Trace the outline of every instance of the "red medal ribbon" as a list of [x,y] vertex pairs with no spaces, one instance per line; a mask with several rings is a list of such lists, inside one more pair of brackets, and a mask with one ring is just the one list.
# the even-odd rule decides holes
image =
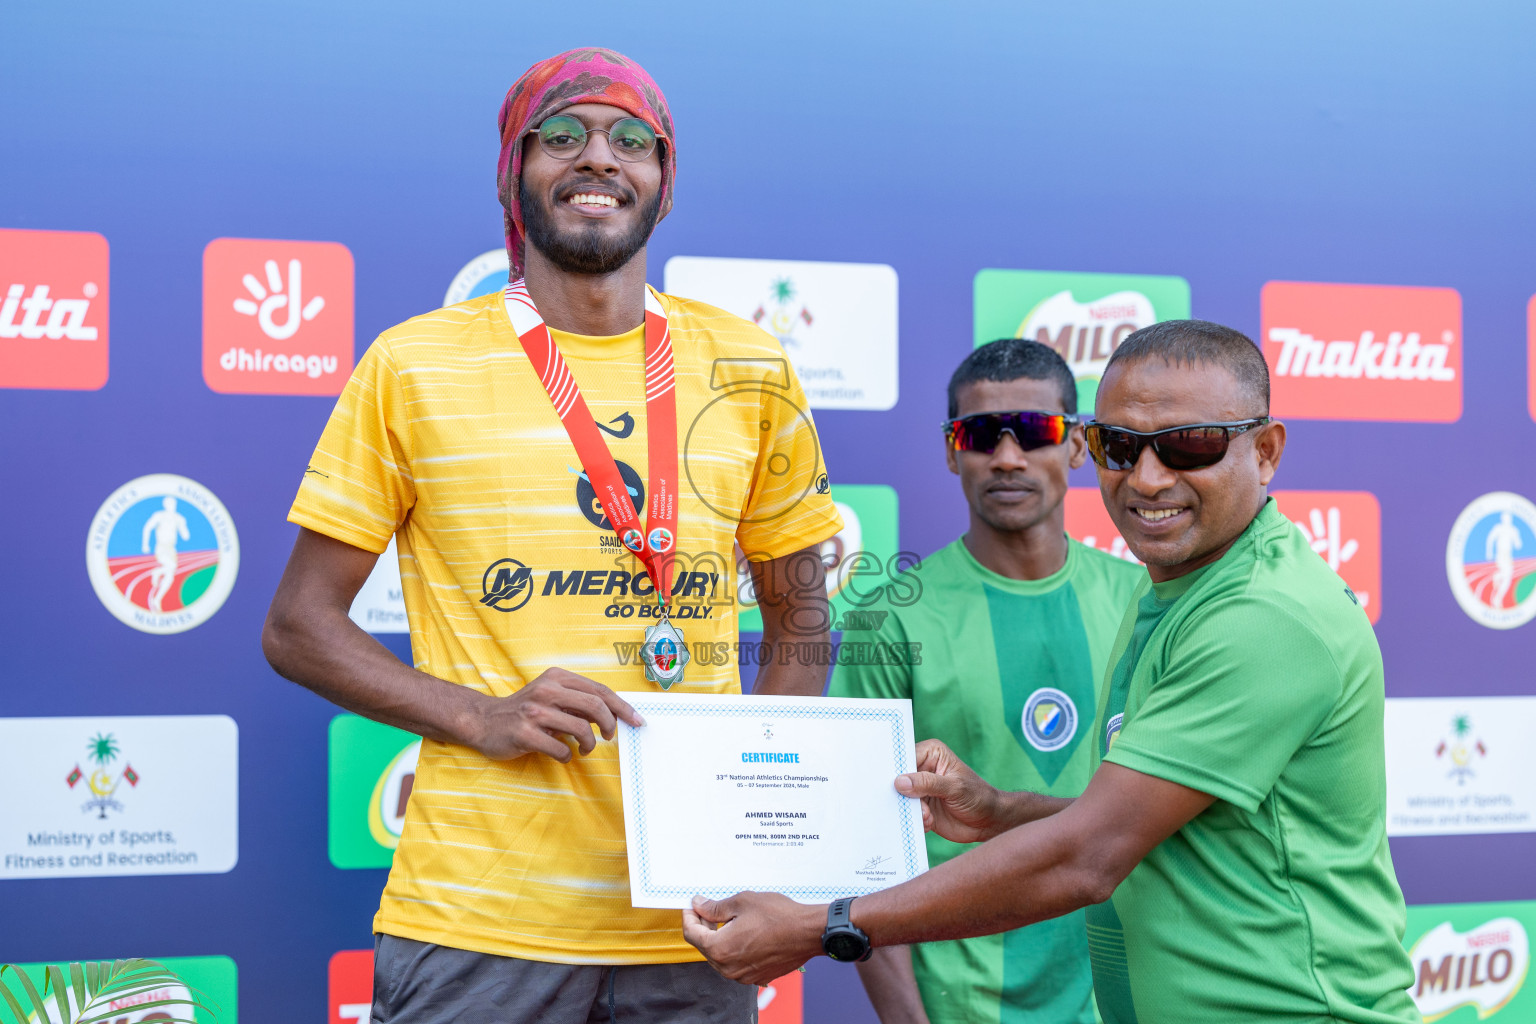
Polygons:
[[668,323],[664,309],[648,287],[645,293],[645,375],[648,459],[647,506],[643,532],[639,514],[598,427],[562,355],[528,293],[524,280],[509,283],[504,293],[506,308],[519,340],[565,428],[607,518],[623,545],[640,558],[655,588],[658,602],[665,609],[670,592],[677,538],[678,498],[678,457],[675,370]]

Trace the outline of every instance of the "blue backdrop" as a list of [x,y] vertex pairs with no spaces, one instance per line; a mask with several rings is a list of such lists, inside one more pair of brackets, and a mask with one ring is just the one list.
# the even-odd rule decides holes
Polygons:
[[[383,871],[334,869],[326,858],[326,728],[335,708],[273,675],[259,652],[259,626],[294,537],[284,516],[333,399],[215,394],[200,376],[203,247],[218,236],[342,241],[355,256],[358,352],[382,329],[436,306],[458,268],[502,239],[494,184],[497,108],[507,87],[531,62],[573,45],[606,44],[641,60],[668,93],[680,135],[677,203],[649,249],[652,283],[672,254],[890,263],[900,275],[900,401],[892,411],[816,413],[834,481],[893,484],[901,495],[901,546],[927,554],[961,532],[965,510],[933,429],[944,410],[941,382],[971,346],[972,278],[983,266],[1167,274],[1190,281],[1194,313],[1258,335],[1260,286],[1273,279],[1451,286],[1464,306],[1464,413],[1454,425],[1294,421],[1280,487],[1374,492],[1381,503],[1385,614],[1379,624],[1390,696],[1534,694],[1532,628],[1490,631],[1461,613],[1445,583],[1444,539],[1459,510],[1485,491],[1531,491],[1536,445],[1526,397],[1525,308],[1536,285],[1536,85],[1529,54],[1536,9],[1521,3],[1063,4],[417,4],[379,0],[368,4],[16,4],[0,12],[0,227],[98,231],[112,244],[111,376],[102,391],[0,390],[0,524],[7,584],[0,592],[0,716],[230,714],[240,726],[240,863],[225,875],[0,882],[0,961],[77,959],[140,952],[231,955],[239,965],[241,1013],[249,1021],[320,1019],[332,952],[366,946]],[[241,573],[226,606],[203,626],[169,637],[136,632],[106,614],[80,565],[81,542],[102,499],[128,479],[159,471],[187,475],[218,494],[240,528]],[[1411,903],[1536,899],[1536,835],[1394,839],[1398,875]],[[871,1019],[850,974],[823,964],[807,976],[807,1021]]]

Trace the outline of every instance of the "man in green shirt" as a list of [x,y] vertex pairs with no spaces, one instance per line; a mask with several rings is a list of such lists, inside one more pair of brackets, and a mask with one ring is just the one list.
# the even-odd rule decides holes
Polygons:
[[[1071,540],[1063,532],[1068,473],[1088,457],[1081,427],[1076,425],[1076,384],[1060,354],[1039,342],[1014,338],[975,348],[950,379],[946,456],[970,507],[967,533],[910,570],[916,602],[880,600],[870,605],[876,642],[918,645],[920,664],[841,665],[833,672],[832,696],[911,698],[916,737],[939,739],[996,785],[1068,798],[1081,794],[1099,761],[1098,693],[1119,624],[1146,570]],[[1095,1020],[1084,916],[1081,910],[1000,934],[909,946],[883,946],[858,969],[883,1024],[1091,1024]],[[932,833],[926,838],[930,865],[942,864],[968,848]]]
[[[1265,496],[1285,447],[1285,426],[1268,418],[1268,373],[1255,345],[1237,331],[1200,321],[1169,321],[1136,332],[1114,353],[1098,390],[1096,422],[1086,431],[1106,505],[1131,550],[1147,563],[1149,575],[1117,636],[1104,713],[1103,762],[1082,796],[1073,801],[994,790],[936,741],[923,743],[917,773],[898,778],[897,791],[924,798],[924,819],[946,838],[983,844],[907,883],[835,907],[877,946],[987,934],[1093,906],[1087,924],[1098,1006],[1107,1024],[1226,1024],[1243,1021],[1394,1023],[1420,1020],[1406,990],[1414,976],[1401,942],[1406,913],[1385,840],[1382,660],[1371,627],[1354,597]],[[684,914],[684,934],[728,977],[749,981],[774,978],[819,951],[828,908],[795,904],[775,894],[747,893],[722,901],[697,900]],[[830,945],[845,954],[858,938],[844,928]]]

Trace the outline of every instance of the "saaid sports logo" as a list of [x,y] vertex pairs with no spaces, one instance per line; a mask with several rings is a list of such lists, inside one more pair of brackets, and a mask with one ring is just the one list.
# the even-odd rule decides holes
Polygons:
[[1536,616],[1536,505],[1520,495],[1509,492],[1491,492],[1472,501],[1457,518],[1451,530],[1446,549],[1446,567],[1450,587],[1459,605],[1473,620],[1489,628],[1508,629],[1523,625]]
[[[567,471],[577,477],[576,494],[577,506],[587,520],[602,530],[609,531],[613,529],[594,488],[584,470],[567,467]],[[638,473],[626,463],[616,460],[615,464],[636,510],[644,507],[644,485]]]
[[1452,422],[1460,418],[1462,406],[1462,346],[1461,299],[1455,289],[1270,281],[1262,289],[1261,345],[1272,374],[1272,411],[1276,416],[1317,419]]
[[95,514],[87,539],[86,559],[89,577],[100,601],[116,618],[135,629],[154,634],[178,633],[198,626],[219,610],[234,586],[239,566],[239,540],[232,518],[217,497],[197,482],[175,474],[154,474],[132,480],[111,494]]
[[103,235],[86,232],[0,229],[0,387],[96,390],[108,380],[108,314],[109,246]]
[[1486,1019],[1507,1006],[1519,994],[1528,973],[1530,962],[1528,934],[1521,922],[1513,917],[1499,917],[1460,933],[1448,921],[1440,924],[1422,936],[1409,951],[1416,981],[1409,991],[1427,1024],[1445,1017],[1463,1007],[1475,1007],[1478,1020]]
[[1074,703],[1068,695],[1056,688],[1042,687],[1030,695],[1023,709],[1021,727],[1026,740],[1039,751],[1046,752],[1055,751],[1067,745],[1075,736],[1078,723],[1078,714]]

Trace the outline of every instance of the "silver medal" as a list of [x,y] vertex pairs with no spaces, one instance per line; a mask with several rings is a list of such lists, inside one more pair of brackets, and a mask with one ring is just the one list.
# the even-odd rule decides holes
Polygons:
[[658,623],[645,629],[641,655],[644,671],[647,678],[661,686],[665,690],[682,681],[685,666],[690,659],[682,633],[664,615]]

